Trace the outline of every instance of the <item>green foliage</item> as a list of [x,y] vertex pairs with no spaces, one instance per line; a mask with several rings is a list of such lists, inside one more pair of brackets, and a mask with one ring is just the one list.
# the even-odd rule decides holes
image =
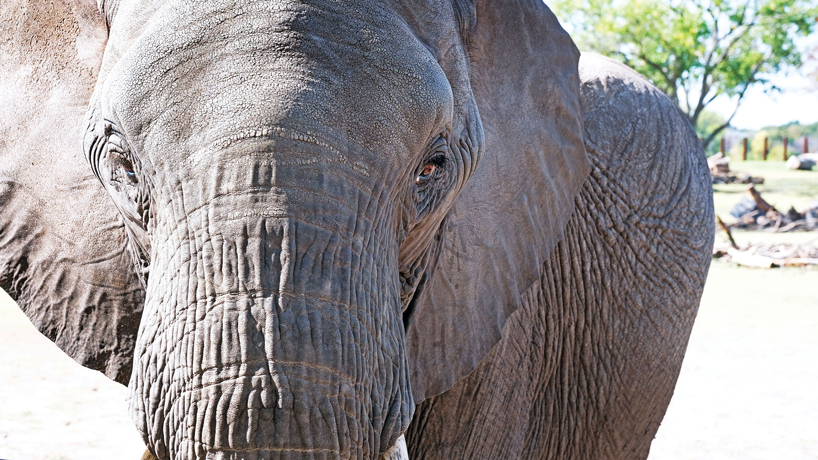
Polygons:
[[778,160],[783,158],[783,140],[785,136],[788,141],[788,156],[801,153],[803,146],[803,137],[808,137],[812,143],[809,149],[812,153],[818,150],[818,123],[804,125],[795,122],[780,126],[763,128],[768,136],[768,143],[772,146],[767,158]]
[[[742,2],[731,0],[556,0],[549,4],[571,32],[580,49],[595,51],[619,59],[646,77],[671,98],[697,128],[706,106],[720,95],[735,96],[740,102],[748,87],[758,84],[772,88],[765,76],[801,65],[802,56],[794,41],[813,32],[818,14],[818,0],[749,0]],[[717,127],[710,126],[704,137],[706,146],[721,131],[729,125],[729,118]]]
[[[785,125],[774,127],[767,127],[763,129],[770,135],[770,139],[780,143],[784,136],[788,137],[791,142],[802,138],[805,136],[813,138],[818,138],[818,122],[806,125],[802,125],[796,121]],[[811,150],[815,151],[818,145],[813,145]]]
[[[748,160],[763,160],[763,146],[764,138],[767,137],[768,143],[768,160],[773,161],[783,160],[783,139],[787,138],[787,149],[788,157],[802,152],[804,136],[810,140],[808,146],[810,152],[818,151],[818,122],[807,125],[802,125],[796,121],[785,125],[766,127],[751,134],[748,144]],[[741,134],[732,134],[728,154],[735,161],[741,160],[742,152]]]
[[764,138],[768,138],[768,157],[770,144],[769,140],[769,132],[765,130],[760,130],[755,133],[753,138],[750,143],[748,154],[748,160],[759,160],[763,159]]
[[712,130],[721,125],[726,121],[724,117],[717,113],[709,110],[704,110],[701,114],[698,120],[698,123],[694,129],[699,137],[703,137],[713,131]]

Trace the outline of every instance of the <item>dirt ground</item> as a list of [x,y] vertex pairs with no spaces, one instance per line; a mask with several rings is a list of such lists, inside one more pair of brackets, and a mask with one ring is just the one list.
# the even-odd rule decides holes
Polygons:
[[[654,443],[649,460],[684,460],[688,459],[795,460],[818,459],[818,281],[818,270],[750,270],[714,262],[676,393]],[[35,331],[9,298],[0,293],[0,460],[53,460],[138,459],[144,448],[127,414],[125,389],[95,372],[81,368]]]
[[790,269],[747,269],[714,261],[675,393],[652,447],[649,460],[727,459],[746,460],[795,460],[818,459],[818,322],[818,270]]
[[145,448],[129,417],[125,400],[127,393],[126,388],[109,380],[101,373],[83,368],[62,352],[49,340],[40,335],[4,291],[0,290],[0,459],[17,460],[98,460],[127,459],[139,460]]

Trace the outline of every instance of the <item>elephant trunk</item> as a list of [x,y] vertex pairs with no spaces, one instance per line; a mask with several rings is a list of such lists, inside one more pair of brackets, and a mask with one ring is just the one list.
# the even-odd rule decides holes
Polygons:
[[157,220],[156,236],[152,256],[145,311],[138,340],[134,374],[131,383],[131,411],[150,449],[160,458],[377,458],[388,451],[395,455],[399,437],[409,424],[414,406],[408,382],[397,276],[397,250],[381,244],[377,227],[386,225],[328,195],[275,187],[256,194],[212,196],[190,213],[182,205],[166,207],[169,214]]

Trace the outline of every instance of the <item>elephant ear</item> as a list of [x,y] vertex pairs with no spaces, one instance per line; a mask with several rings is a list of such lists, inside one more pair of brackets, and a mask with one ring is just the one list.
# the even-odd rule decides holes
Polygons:
[[0,109],[0,286],[12,296],[38,329],[83,366],[102,371],[110,378],[124,384],[129,381],[134,346],[144,295],[127,248],[127,237],[118,212],[87,164],[81,149],[81,126],[95,83],[107,37],[106,23],[94,3],[71,0],[55,2],[20,0],[3,0],[0,4]]
[[407,343],[413,392],[416,403],[449,389],[457,380],[469,374],[500,339],[506,319],[520,306],[525,293],[540,277],[543,264],[561,237],[574,208],[575,199],[589,171],[582,135],[582,118],[577,67],[579,52],[550,10],[539,0],[479,0],[473,5],[477,20],[465,37],[471,61],[471,85],[483,126],[485,142],[479,166],[440,227],[437,265],[429,270],[418,291],[407,324]]

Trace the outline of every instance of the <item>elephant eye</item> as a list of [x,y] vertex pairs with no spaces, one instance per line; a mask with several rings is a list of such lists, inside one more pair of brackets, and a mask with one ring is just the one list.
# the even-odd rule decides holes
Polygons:
[[112,184],[117,184],[117,186],[134,186],[140,183],[133,161],[128,154],[126,154],[120,146],[115,144],[109,144],[107,160],[109,171],[109,179]]
[[122,167],[125,172],[129,177],[130,178],[135,178],[136,175],[132,164],[129,160],[125,159],[122,159],[121,164]]
[[429,177],[435,170],[436,166],[432,164],[427,164],[422,171],[418,177],[418,179],[425,179]]
[[113,167],[115,168],[112,177],[115,182],[121,182],[125,183],[136,184],[138,181],[134,166],[131,160],[124,154],[118,151],[112,149],[110,153]]
[[128,147],[123,135],[116,130],[112,123],[108,122],[105,127],[105,147],[107,151],[105,154],[110,170],[110,179],[114,182],[134,185],[139,182],[134,165],[130,155]]
[[442,154],[432,157],[423,167],[423,168],[415,179],[416,183],[420,184],[432,177],[437,170],[445,165],[447,161],[447,157]]

